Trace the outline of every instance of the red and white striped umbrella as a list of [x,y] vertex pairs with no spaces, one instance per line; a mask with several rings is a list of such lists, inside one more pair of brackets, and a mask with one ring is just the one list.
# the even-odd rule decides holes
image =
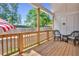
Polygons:
[[4,32],[8,32],[7,31],[17,28],[15,26],[10,24],[6,21],[2,19],[0,19],[0,28],[2,28]]

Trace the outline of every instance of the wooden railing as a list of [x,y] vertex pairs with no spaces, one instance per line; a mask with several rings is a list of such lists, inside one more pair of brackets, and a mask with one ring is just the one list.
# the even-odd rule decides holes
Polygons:
[[[28,48],[33,46],[36,45],[36,46],[42,43],[42,42],[49,41],[50,39],[53,35],[52,35],[52,30],[40,31],[39,37],[38,37],[38,32],[36,31],[36,32],[27,32],[25,33],[24,31],[23,33],[14,33],[14,34],[2,34],[2,35],[0,35],[0,55],[11,55],[11,54],[14,54],[14,53],[19,52],[19,55],[21,55],[24,52],[24,49],[30,48]],[[38,42],[38,41],[40,41]],[[38,40],[39,39],[39,40]]]

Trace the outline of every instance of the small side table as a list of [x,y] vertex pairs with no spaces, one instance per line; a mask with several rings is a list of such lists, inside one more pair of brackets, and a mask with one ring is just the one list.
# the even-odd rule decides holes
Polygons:
[[62,35],[62,40],[68,43],[68,35]]

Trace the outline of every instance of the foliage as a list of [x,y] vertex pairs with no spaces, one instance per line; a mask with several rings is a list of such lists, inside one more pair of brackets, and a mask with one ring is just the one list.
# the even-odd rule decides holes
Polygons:
[[17,12],[18,4],[14,3],[0,3],[0,7],[1,11],[0,14],[0,18],[2,18],[8,21],[13,24],[17,22],[18,20],[18,16]]
[[[17,13],[18,5],[17,3],[0,3],[0,18],[2,18],[6,20],[10,23],[13,24],[19,24],[17,23],[21,22],[21,15]],[[33,9],[29,10],[29,11],[27,15],[26,14],[26,19],[25,23],[27,27],[36,27],[37,26],[36,23],[37,16],[36,9]],[[48,14],[47,14],[42,11],[40,13],[40,26],[43,27],[48,25],[51,24],[52,21],[51,20]]]
[[[26,22],[25,20],[26,26],[32,27],[36,27],[36,18],[37,20],[36,10],[35,9],[31,9],[31,11],[30,9],[27,15]],[[40,27],[43,27],[47,25],[51,24],[52,21],[51,20],[49,16],[49,15],[42,11],[40,13]]]

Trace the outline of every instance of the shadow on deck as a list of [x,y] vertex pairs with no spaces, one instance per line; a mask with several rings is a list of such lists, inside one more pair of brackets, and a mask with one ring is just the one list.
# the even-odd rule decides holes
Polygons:
[[28,55],[31,56],[79,56],[79,46],[78,45],[76,46],[73,45],[73,43],[68,43],[61,41],[55,41],[51,40],[41,45],[35,47],[29,50],[31,51],[28,53],[27,52],[23,54],[26,56]]

